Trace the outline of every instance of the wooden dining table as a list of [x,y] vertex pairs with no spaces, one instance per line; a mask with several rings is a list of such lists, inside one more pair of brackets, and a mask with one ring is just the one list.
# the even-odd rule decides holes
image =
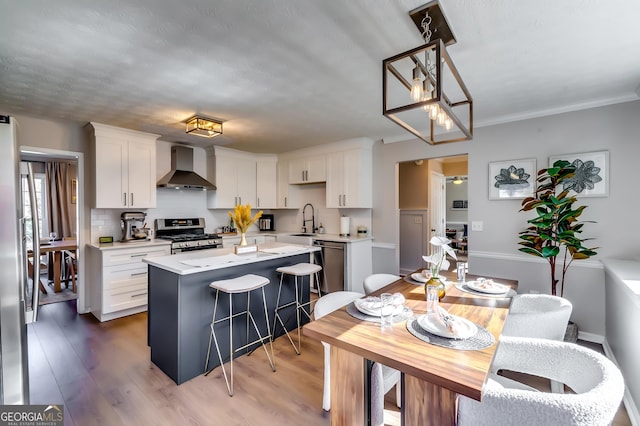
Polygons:
[[[459,394],[481,401],[483,386],[490,370],[497,343],[480,350],[461,350],[442,347],[420,340],[407,330],[407,321],[394,323],[391,329],[381,330],[379,323],[362,320],[350,315],[344,307],[304,326],[303,334],[330,344],[331,425],[364,425],[369,423],[368,390],[370,362],[378,362],[402,372],[402,401],[401,416],[403,425],[454,425],[456,420],[456,399]],[[448,275],[446,296],[439,303],[451,314],[465,318],[488,330],[497,342],[509,310],[511,296],[485,296],[463,291],[456,287],[455,275]],[[426,313],[425,288],[409,279],[401,278],[375,293],[402,293],[415,316]],[[518,281],[495,278],[496,282],[507,285],[515,291]],[[467,275],[467,281],[477,278],[472,275]]]
[[77,240],[66,240],[62,239],[47,243],[41,243],[40,248],[40,254],[51,253],[53,260],[52,276],[54,285],[54,292],[58,293],[62,290],[61,285],[62,259],[62,252],[66,250],[73,251],[77,250]]

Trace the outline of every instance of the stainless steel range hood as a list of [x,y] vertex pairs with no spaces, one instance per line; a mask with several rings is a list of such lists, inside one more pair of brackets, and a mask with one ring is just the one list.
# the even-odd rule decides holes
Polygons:
[[171,149],[171,171],[157,182],[157,187],[183,189],[199,189],[216,190],[216,186],[193,171],[193,149],[185,146],[173,146]]

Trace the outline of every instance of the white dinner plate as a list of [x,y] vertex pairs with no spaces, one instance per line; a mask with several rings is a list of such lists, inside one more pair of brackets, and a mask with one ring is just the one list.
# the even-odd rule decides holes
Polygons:
[[457,333],[453,333],[446,327],[442,321],[433,314],[424,314],[417,317],[418,324],[426,331],[438,336],[453,339],[466,339],[473,336],[477,333],[477,327],[473,322],[461,317],[451,315],[459,325],[459,329]]
[[[423,283],[425,283],[429,280],[423,274],[419,273],[413,273],[410,275],[412,280]],[[441,276],[440,279],[444,284],[446,282],[446,278]]]
[[508,292],[510,289],[509,287],[489,280],[486,280],[483,285],[480,281],[466,281],[465,284],[471,289],[475,291],[484,293],[493,294],[500,294]]
[[412,279],[419,282],[425,283],[429,280],[423,274],[419,273],[412,273],[411,276]]
[[[369,302],[367,302],[367,299],[371,299],[374,297],[372,296],[366,298],[358,299],[354,300],[354,305],[358,310],[366,315],[380,317],[381,315],[381,302],[377,305],[373,305]],[[393,305],[394,310],[392,314],[396,315],[402,312],[404,308],[403,303],[398,305]]]

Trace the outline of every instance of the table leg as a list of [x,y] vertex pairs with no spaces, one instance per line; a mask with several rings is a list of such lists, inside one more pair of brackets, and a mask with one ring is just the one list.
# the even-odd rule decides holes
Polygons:
[[436,426],[451,425],[455,425],[456,407],[456,400],[457,394],[447,389],[431,383],[427,382],[405,374],[403,376],[403,400],[402,405],[403,419],[402,424],[407,426],[412,425],[432,425]]
[[54,292],[57,293],[61,292],[61,265],[62,251],[56,251],[53,253],[54,263],[53,274],[54,274],[53,278],[54,282]]
[[330,417],[332,426],[343,426],[364,425],[367,418],[366,413],[367,406],[366,391],[367,380],[366,375],[366,360],[360,356],[332,345],[331,346],[331,356],[330,360],[331,372],[330,382],[331,386],[331,404]]

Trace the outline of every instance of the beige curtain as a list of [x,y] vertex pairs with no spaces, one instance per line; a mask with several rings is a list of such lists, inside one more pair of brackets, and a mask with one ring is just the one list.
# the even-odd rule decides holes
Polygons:
[[72,236],[74,231],[71,225],[69,210],[69,206],[71,197],[70,183],[72,178],[69,174],[69,164],[61,162],[47,162],[46,167],[45,176],[48,195],[47,202],[49,228],[51,232],[56,232],[59,239]]

